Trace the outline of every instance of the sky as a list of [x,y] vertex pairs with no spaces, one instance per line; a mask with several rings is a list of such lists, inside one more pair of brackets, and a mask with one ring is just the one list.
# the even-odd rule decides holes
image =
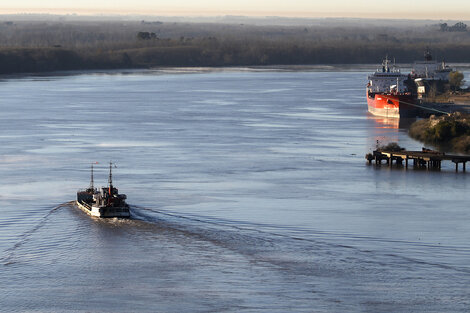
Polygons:
[[0,0],[0,14],[20,13],[85,14],[135,14],[167,16],[171,15],[182,16],[214,16],[229,15],[262,16],[313,17],[342,17],[428,19],[445,20],[449,19],[470,20],[470,0],[394,0],[390,1],[378,0],[331,0],[325,1],[309,0],[175,0]]

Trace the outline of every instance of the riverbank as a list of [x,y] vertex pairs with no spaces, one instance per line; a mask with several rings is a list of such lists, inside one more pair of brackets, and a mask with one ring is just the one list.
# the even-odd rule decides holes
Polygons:
[[413,138],[422,142],[434,145],[442,149],[447,150],[464,153],[470,153],[470,114],[458,112],[447,115],[438,116],[432,115],[430,118],[417,121],[410,126],[409,135]]
[[451,94],[449,97],[449,101],[453,102],[456,107],[461,107],[462,110],[467,110],[465,111],[470,112],[470,92],[458,92],[460,93]]
[[462,89],[461,91],[455,92],[446,92],[432,98],[424,99],[421,105],[425,108],[429,108],[424,110],[423,117],[428,117],[434,114],[449,114],[458,112],[468,114],[470,114],[470,92],[466,89]]

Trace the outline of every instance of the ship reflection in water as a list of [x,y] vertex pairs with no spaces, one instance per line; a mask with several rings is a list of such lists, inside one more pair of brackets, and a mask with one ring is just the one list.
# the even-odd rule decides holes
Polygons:
[[367,118],[370,119],[374,120],[376,125],[376,128],[395,129],[399,129],[408,130],[412,123],[413,124],[416,120],[416,118],[391,118],[375,117],[369,114]]
[[369,113],[367,115],[367,120],[371,121],[374,126],[370,135],[368,144],[369,148],[376,148],[377,143],[381,145],[386,144],[391,142],[395,142],[399,143],[400,139],[404,137],[399,135],[401,133],[407,133],[410,127],[416,120],[416,118],[391,118],[377,117]]

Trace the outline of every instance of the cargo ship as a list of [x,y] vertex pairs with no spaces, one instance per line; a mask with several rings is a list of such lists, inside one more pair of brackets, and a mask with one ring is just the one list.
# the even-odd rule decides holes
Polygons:
[[98,189],[94,187],[93,170],[93,163],[91,166],[91,180],[89,188],[77,192],[77,198],[76,202],[78,207],[87,214],[95,217],[106,218],[130,218],[130,212],[129,207],[126,201],[126,195],[118,193],[118,189],[113,186],[112,181],[112,164],[110,161],[108,187],[102,187]]
[[411,77],[414,79],[423,79],[439,81],[448,82],[449,80],[449,74],[454,70],[443,61],[438,63],[434,58],[428,48],[424,53],[424,61],[415,61],[411,73]]
[[431,94],[440,94],[446,92],[448,87],[446,86],[449,82],[449,76],[454,70],[444,62],[438,62],[434,60],[429,50],[426,50],[424,54],[424,61],[416,61],[413,65],[411,73],[411,78],[415,81],[417,88],[417,95],[418,99],[424,99]]
[[374,115],[388,118],[415,117],[418,115],[418,109],[416,105],[416,96],[412,91],[410,83],[415,84],[408,75],[402,74],[395,65],[391,66],[390,61],[386,57],[382,64],[382,68],[377,70],[376,72],[368,76],[369,81],[366,89],[367,95],[368,111]]

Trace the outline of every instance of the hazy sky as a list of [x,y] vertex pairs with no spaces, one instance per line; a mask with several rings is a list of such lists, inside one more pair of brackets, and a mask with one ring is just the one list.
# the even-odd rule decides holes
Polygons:
[[389,1],[377,0],[281,0],[134,0],[0,0],[0,13],[43,13],[114,14],[178,15],[232,15],[265,16],[269,15],[303,17],[355,17],[384,18],[453,19],[470,20],[470,0],[395,0]]

